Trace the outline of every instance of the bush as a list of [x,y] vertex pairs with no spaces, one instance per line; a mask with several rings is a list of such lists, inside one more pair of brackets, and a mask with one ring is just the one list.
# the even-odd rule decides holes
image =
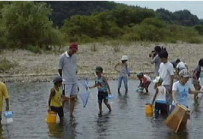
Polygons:
[[140,40],[140,35],[136,33],[127,33],[129,34],[124,34],[121,38],[122,40],[129,41],[136,41]]
[[13,63],[8,60],[5,58],[4,59],[0,61],[0,72],[4,72],[11,69],[12,68],[13,68],[18,65],[16,62]]
[[26,49],[34,53],[41,53],[41,49],[37,46],[35,46],[29,45]]

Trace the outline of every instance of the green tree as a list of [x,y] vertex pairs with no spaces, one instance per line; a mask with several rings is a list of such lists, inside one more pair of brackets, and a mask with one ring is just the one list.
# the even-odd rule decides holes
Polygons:
[[51,13],[51,9],[44,3],[24,2],[13,2],[8,5],[5,5],[3,9],[2,10],[2,19],[4,23],[6,26],[6,33],[5,35],[9,46],[12,46],[26,49],[27,46],[31,45],[36,46],[36,45],[41,47],[45,44],[48,48],[48,44],[51,42],[49,36],[52,31],[52,22],[48,20],[50,19],[48,17]]

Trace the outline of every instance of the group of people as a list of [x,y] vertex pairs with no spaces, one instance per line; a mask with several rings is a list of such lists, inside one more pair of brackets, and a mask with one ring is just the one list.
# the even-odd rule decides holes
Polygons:
[[[194,94],[195,103],[198,99],[198,93],[203,93],[203,91],[201,88],[200,77],[201,69],[203,66],[203,58],[199,60],[198,64],[193,73],[192,80],[195,90],[191,90],[190,86],[188,82],[190,75],[188,71],[188,66],[178,58],[174,63],[168,61],[168,53],[166,49],[159,46],[155,46],[154,51],[149,55],[151,58],[151,63],[155,65],[155,73],[154,73],[156,77],[153,81],[155,84],[154,88],[155,90],[155,94],[153,98],[152,105],[155,104],[155,117],[158,117],[160,112],[164,115],[168,115],[170,110],[171,112],[174,105],[181,104],[188,108],[188,94]],[[70,111],[70,118],[73,119],[74,115],[73,114],[78,92],[77,76],[76,61],[77,63],[75,54],[78,50],[78,44],[73,42],[70,45],[67,51],[62,54],[59,59],[58,76],[55,77],[53,81],[54,85],[52,89],[51,87],[48,103],[48,111],[53,111],[57,113],[62,121],[64,116],[63,107],[65,102],[69,101]],[[102,100],[109,110],[110,113],[112,110],[107,98],[111,91],[107,79],[103,74],[103,68],[99,66],[94,70],[97,76],[95,80],[95,84],[89,87],[89,89],[96,87],[98,88],[98,93],[99,115],[102,115]],[[118,82],[118,92],[119,94],[122,82],[124,81],[125,93],[128,93],[128,76],[130,76],[130,72],[127,64],[128,58],[126,55],[122,55],[121,62],[115,65],[115,70],[119,73]],[[142,92],[149,93],[148,88],[152,80],[150,77],[143,73],[138,73],[137,76],[140,81],[140,83],[138,87],[142,88]],[[0,81],[0,112],[2,112],[3,100],[2,102],[4,96],[6,100],[6,110],[9,110],[9,97],[8,92],[4,83]],[[174,67],[178,77],[178,81],[174,82]]]
[[[194,94],[194,99],[197,104],[198,100],[198,93],[203,93],[203,91],[201,87],[200,79],[201,67],[203,67],[203,58],[199,60],[198,65],[194,70],[193,72],[192,79],[192,83],[194,86],[195,90],[191,90],[191,88],[188,82],[189,78],[191,77],[188,68],[187,64],[183,62],[178,59],[172,65],[172,63],[168,61],[168,52],[164,49],[156,45],[155,49],[155,53],[152,57],[151,63],[155,63],[155,75],[157,76],[154,81],[155,85],[156,92],[153,98],[152,105],[155,103],[155,111],[154,109],[155,118],[159,116],[160,113],[167,116],[170,112],[171,113],[175,106],[178,104],[182,105],[188,108],[188,94]],[[174,82],[174,70],[176,73],[177,77],[177,81]]]
[[[150,55],[152,64],[155,64],[155,73],[154,73],[156,77],[153,81],[155,84],[155,94],[153,98],[152,105],[155,104],[155,112],[154,110],[155,117],[158,117],[160,112],[164,115],[168,115],[169,113],[175,105],[180,104],[188,108],[188,94],[194,94],[195,98],[195,102],[197,100],[198,93],[203,93],[201,89],[200,79],[201,67],[203,67],[203,59],[200,59],[197,68],[194,70],[192,82],[195,88],[195,92],[191,90],[188,82],[190,75],[188,71],[188,66],[182,61],[178,58],[174,63],[168,61],[168,53],[166,49],[159,46],[155,46],[154,50]],[[59,63],[59,77],[55,77],[59,80],[54,79],[55,86],[51,90],[49,102],[49,109],[58,113],[61,118],[63,117],[63,104],[61,101],[65,102],[67,99],[70,103],[70,117],[73,118],[73,114],[76,98],[78,91],[76,72],[76,58],[74,54],[78,51],[78,45],[75,43],[71,43],[69,49],[64,53],[60,56]],[[106,76],[102,75],[103,71],[103,67],[96,67],[96,70],[95,70],[97,77],[94,85],[89,87],[90,89],[96,87],[98,88],[98,97],[99,111],[99,115],[102,115],[102,100],[111,113],[111,107],[109,103],[107,98],[111,91]],[[120,93],[121,84],[124,83],[125,93],[128,93],[128,76],[130,76],[130,72],[127,65],[128,57],[125,55],[123,55],[120,62],[116,64],[114,68],[119,74],[118,81],[118,93]],[[144,93],[149,93],[148,88],[151,82],[153,82],[150,77],[143,73],[138,73],[137,76],[140,81],[139,88],[142,88],[142,92],[147,91]],[[62,86],[63,94],[61,98],[57,93]],[[174,82],[174,75],[175,71],[178,77],[176,82]],[[59,101],[61,103],[56,103],[53,101]]]

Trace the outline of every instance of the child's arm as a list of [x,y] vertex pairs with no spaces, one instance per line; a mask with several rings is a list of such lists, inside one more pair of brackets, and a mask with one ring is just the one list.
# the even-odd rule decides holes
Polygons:
[[191,94],[195,94],[202,93],[203,95],[203,91],[201,90],[202,91],[198,90],[193,90],[189,89],[189,93]]
[[156,88],[156,92],[153,98],[152,105],[153,105],[158,93],[158,88]]
[[107,77],[103,77],[104,81],[106,84],[109,91],[109,94],[111,94],[111,92],[110,87],[106,78]]
[[5,99],[6,101],[6,111],[9,111],[9,98]]
[[174,75],[171,75],[171,79],[170,88],[172,92],[173,83],[174,77]]
[[69,100],[70,98],[64,95],[61,95],[62,99],[65,100]]
[[178,103],[176,99],[176,91],[174,89],[172,92],[172,97],[175,104],[177,104]]
[[87,87],[90,89],[97,87],[96,84],[92,86]]
[[142,80],[140,79],[139,78],[140,82],[140,83],[138,87],[141,87],[142,85]]
[[49,109],[47,110],[51,110],[50,105],[52,97],[55,95],[55,91],[52,87],[50,95],[48,102],[48,105]]

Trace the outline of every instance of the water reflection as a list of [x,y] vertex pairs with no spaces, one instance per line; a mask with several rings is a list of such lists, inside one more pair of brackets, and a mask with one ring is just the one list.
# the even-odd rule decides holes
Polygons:
[[0,124],[0,139],[4,139],[3,134],[3,130],[1,122]]
[[108,132],[110,124],[109,122],[111,115],[110,117],[111,113],[110,112],[106,112],[108,113],[104,113],[102,116],[98,116],[97,123],[96,129],[97,127],[96,133],[100,135],[99,136],[98,138],[102,137],[109,136],[109,132]]
[[63,125],[61,123],[59,124],[50,124],[48,123],[47,125],[49,130],[48,135],[50,137],[61,138],[62,136],[63,129]]
[[168,135],[167,139],[188,139],[188,131],[186,128],[184,131],[176,133],[172,131],[168,132],[167,137]]
[[[102,117],[98,117],[97,113],[98,111],[97,94],[97,90],[92,91],[93,100],[91,96],[90,97],[87,107],[83,108],[81,99],[79,97],[74,111],[75,121],[71,121],[69,117],[69,104],[66,102],[64,109],[65,118],[63,123],[61,124],[50,125],[45,122],[47,107],[47,103],[50,92],[50,88],[54,85],[51,83],[8,83],[7,85],[9,89],[11,106],[11,110],[14,111],[14,122],[10,125],[6,125],[0,126],[0,139],[27,139],[36,138],[43,139],[60,138],[64,139],[89,138],[97,139],[108,138],[112,139],[123,138],[132,138],[155,139],[159,138],[162,139],[183,139],[202,138],[202,111],[203,108],[202,101],[193,113],[185,131],[179,133],[175,133],[163,124],[164,119],[160,117],[157,121],[150,117],[145,117],[145,104],[150,102],[154,94],[154,90],[151,86],[149,95],[140,94],[135,92],[135,81],[129,81],[129,89],[129,93],[127,94],[122,93],[117,95],[117,81],[110,81],[112,88],[113,95],[116,97],[108,102],[112,103],[112,112],[108,113],[105,104],[104,107],[104,112]],[[193,101],[191,97],[190,101],[191,105]]]
[[128,94],[125,93],[123,96],[121,93],[118,93],[118,97],[119,101],[118,102],[120,105],[119,109],[120,108],[121,109],[125,109],[128,105],[128,98],[129,100]]

